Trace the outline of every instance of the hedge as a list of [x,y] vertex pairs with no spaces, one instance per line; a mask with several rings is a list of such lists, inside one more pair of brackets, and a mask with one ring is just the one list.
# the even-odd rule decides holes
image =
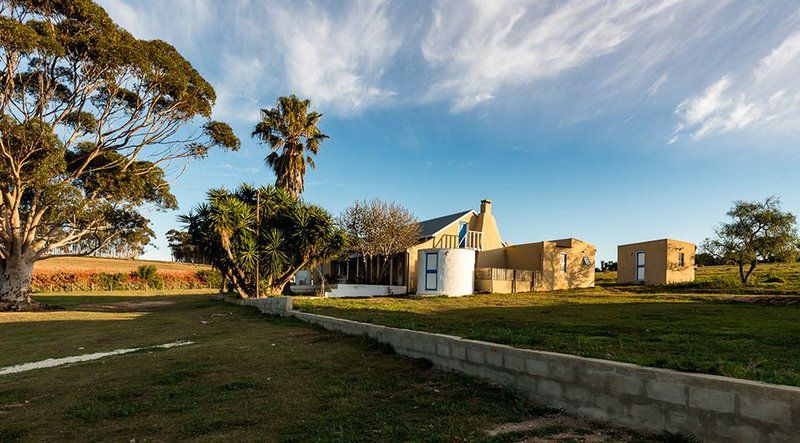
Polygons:
[[140,269],[130,273],[116,273],[89,271],[50,271],[34,272],[32,278],[32,291],[37,292],[105,291],[110,290],[140,290],[161,289],[165,290],[184,289],[218,288],[221,283],[221,274],[215,270],[158,272],[152,269]]

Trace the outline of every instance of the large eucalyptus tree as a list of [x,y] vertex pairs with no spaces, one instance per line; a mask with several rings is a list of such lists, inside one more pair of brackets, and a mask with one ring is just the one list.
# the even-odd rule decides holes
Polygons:
[[170,191],[168,178],[186,166],[188,160],[205,156],[211,147],[237,149],[240,143],[227,124],[209,120],[216,94],[211,86],[170,44],[160,40],[140,41],[114,23],[103,9],[89,0],[0,0],[0,309],[33,309],[29,293],[33,265],[36,261],[63,254],[88,254],[110,243],[149,236],[148,221],[139,211],[143,204],[162,209],[176,207],[176,199]]

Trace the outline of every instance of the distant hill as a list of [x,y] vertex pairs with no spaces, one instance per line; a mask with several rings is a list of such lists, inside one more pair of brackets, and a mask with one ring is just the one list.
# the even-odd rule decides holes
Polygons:
[[200,265],[185,263],[148,260],[122,259],[110,258],[83,257],[58,257],[37,262],[34,266],[34,272],[74,272],[85,271],[108,272],[116,273],[123,272],[130,272],[136,270],[139,266],[146,265],[155,265],[159,272],[180,272],[210,269],[209,265]]

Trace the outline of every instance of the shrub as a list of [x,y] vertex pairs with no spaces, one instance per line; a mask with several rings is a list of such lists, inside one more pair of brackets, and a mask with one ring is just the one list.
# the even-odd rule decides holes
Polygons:
[[115,274],[103,272],[99,274],[96,281],[99,286],[103,289],[112,290],[122,290],[126,289],[128,285],[129,279],[128,275],[121,273],[115,273]]
[[221,275],[217,270],[183,271],[176,271],[161,273],[154,273],[152,269],[141,269],[129,273],[118,273],[83,271],[48,271],[34,272],[32,279],[32,289],[36,292],[102,291],[110,290],[183,289],[218,288],[221,283]]
[[214,268],[210,270],[200,270],[195,273],[196,278],[203,284],[210,287],[220,287],[222,283],[222,276],[220,272]]
[[763,278],[763,283],[782,283],[780,284],[787,282],[781,277],[772,275],[768,275]]
[[137,268],[135,275],[148,287],[159,289],[163,289],[164,285],[163,279],[161,277],[158,273],[156,265],[142,265]]

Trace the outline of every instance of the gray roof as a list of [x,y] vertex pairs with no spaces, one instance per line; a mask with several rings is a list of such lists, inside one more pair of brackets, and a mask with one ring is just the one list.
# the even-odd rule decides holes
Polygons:
[[436,218],[423,221],[420,222],[421,232],[420,238],[432,237],[434,234],[468,213],[473,211],[471,210],[466,210],[457,213]]

